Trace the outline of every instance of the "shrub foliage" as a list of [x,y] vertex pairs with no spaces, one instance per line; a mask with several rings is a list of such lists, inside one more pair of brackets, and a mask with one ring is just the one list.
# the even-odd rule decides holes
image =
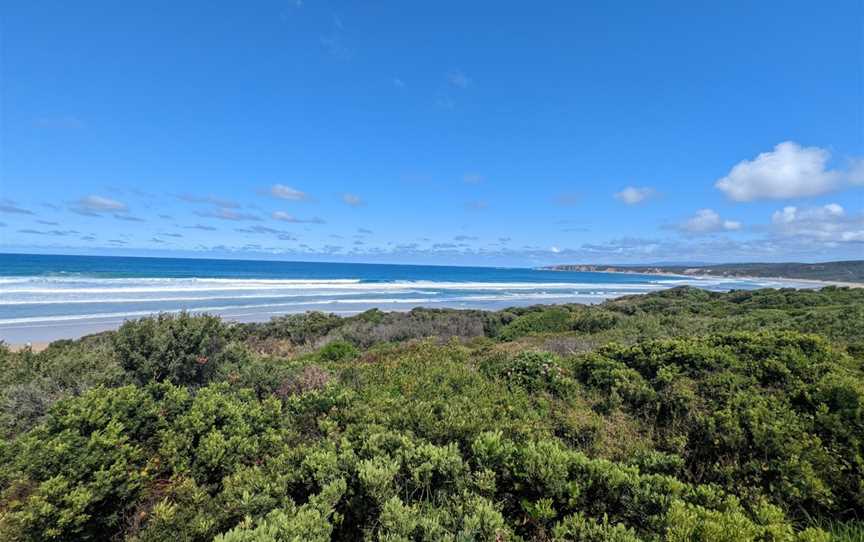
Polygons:
[[165,315],[129,322],[112,334],[56,343],[41,353],[0,351],[0,422],[0,540],[362,541],[505,541],[823,541],[861,537],[864,505],[864,361],[862,357],[864,292],[835,288],[812,291],[772,290],[718,294],[683,288],[613,301],[598,307],[565,306],[520,308],[500,312],[415,310],[408,313],[369,312],[349,318],[313,313],[276,319],[266,324],[230,325],[210,316]]

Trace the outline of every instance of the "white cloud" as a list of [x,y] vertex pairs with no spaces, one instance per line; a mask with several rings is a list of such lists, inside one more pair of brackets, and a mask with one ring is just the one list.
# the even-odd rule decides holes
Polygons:
[[274,220],[291,223],[299,223],[322,224],[326,222],[319,217],[315,217],[307,219],[301,219],[282,211],[274,211],[271,216]]
[[70,207],[73,212],[87,216],[99,216],[104,213],[120,213],[124,213],[128,211],[128,207],[125,203],[112,199],[97,195],[90,195],[80,199]]
[[307,199],[308,195],[305,193],[288,186],[280,184],[274,184],[270,190],[270,194],[274,197],[287,200],[296,201]]
[[637,204],[651,197],[655,194],[655,189],[648,187],[641,187],[627,186],[622,190],[614,194],[615,198],[629,205]]
[[87,208],[96,211],[123,211],[127,210],[126,204],[112,199],[103,197],[96,195],[90,195],[78,201],[79,206]]
[[745,202],[761,199],[781,199],[813,196],[829,192],[837,189],[847,182],[854,181],[852,172],[845,173],[841,171],[828,169],[827,164],[830,158],[830,151],[817,147],[803,147],[791,140],[776,145],[772,151],[762,153],[752,160],[745,160],[735,165],[727,175],[716,182],[715,186],[726,194],[732,200]]
[[742,226],[740,222],[736,221],[722,219],[718,213],[711,209],[700,209],[695,215],[678,226],[677,229],[683,233],[696,234],[705,234],[739,230]]
[[835,203],[831,203],[820,207],[800,208],[793,206],[788,206],[771,214],[774,231],[781,235],[825,242],[864,242],[864,215],[848,215],[843,207]]
[[353,207],[358,207],[366,204],[360,196],[354,194],[348,193],[342,194],[342,201],[346,204]]

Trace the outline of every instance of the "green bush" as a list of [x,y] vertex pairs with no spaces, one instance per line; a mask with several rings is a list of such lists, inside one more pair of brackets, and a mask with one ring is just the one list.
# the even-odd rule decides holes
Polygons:
[[[855,346],[861,339],[855,325],[864,303],[863,293],[840,289],[712,293],[687,288],[604,303],[603,307],[529,307],[497,312],[416,310],[408,313],[369,312],[349,319],[317,313],[277,319],[268,324],[226,325],[211,317],[163,316],[126,323],[119,331],[53,345],[41,353],[0,350],[0,395],[5,438],[0,438],[0,540],[125,540],[129,541],[416,540],[713,540],[793,541],[856,540],[864,502],[864,368]],[[255,349],[267,340],[288,348]],[[558,343],[561,357],[543,350]]]
[[145,384],[151,381],[166,381],[181,385],[203,385],[217,373],[219,365],[224,361],[222,355],[230,336],[228,328],[216,317],[205,315],[196,317],[184,312],[177,315],[165,314],[126,322],[118,330],[113,339],[114,348],[121,367],[139,384]]
[[562,332],[572,329],[573,321],[571,313],[566,310],[558,308],[545,308],[519,316],[501,328],[498,334],[499,338],[506,341],[513,340],[526,335],[540,333]]
[[345,341],[340,341],[336,340],[329,343],[318,351],[318,357],[323,361],[334,362],[350,360],[358,356],[359,352],[355,346]]
[[520,354],[501,367],[501,376],[506,379],[508,383],[522,388],[530,392],[549,391],[559,394],[564,394],[572,388],[572,381],[567,375],[565,370],[560,366],[559,359],[553,354],[546,352],[532,352],[528,351]]
[[312,344],[343,324],[343,319],[334,314],[311,311],[303,314],[294,314],[276,317],[264,324],[246,324],[247,332],[264,339],[272,338],[289,340],[296,345]]

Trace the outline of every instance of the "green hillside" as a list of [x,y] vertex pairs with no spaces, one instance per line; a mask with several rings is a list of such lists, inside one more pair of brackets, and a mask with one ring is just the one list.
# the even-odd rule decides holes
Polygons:
[[864,283],[864,260],[815,263],[743,263],[696,266],[670,265],[648,266],[571,265],[557,265],[549,268],[564,271],[585,271],[680,274],[709,275],[740,277],[764,277]]

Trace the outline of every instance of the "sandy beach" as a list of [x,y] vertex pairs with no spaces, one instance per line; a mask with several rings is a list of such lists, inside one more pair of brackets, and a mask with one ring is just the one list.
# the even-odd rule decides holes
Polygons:
[[[23,323],[2,327],[4,335],[0,338],[8,348],[14,351],[29,349],[35,352],[40,352],[49,346],[51,342],[64,339],[75,339],[85,336],[107,331],[116,330],[127,318],[119,317],[80,321],[75,320],[49,323]],[[756,283],[769,281],[778,283],[777,287],[821,288],[828,286],[855,288],[863,288],[864,284],[838,281],[824,281],[804,279],[791,279],[780,277],[735,277],[711,275],[671,274],[664,274],[665,277],[679,278],[688,281],[690,286],[700,287],[699,281],[728,281],[732,280],[749,281]],[[463,307],[458,304],[444,304],[432,306],[455,308],[481,308],[489,310],[497,310],[517,305],[576,303],[594,304],[618,296],[601,296],[596,298],[576,297],[569,298],[563,296],[555,298],[530,298],[526,300],[507,300],[484,301],[481,307]],[[266,321],[273,317],[286,314],[286,312],[265,312],[237,314],[215,312],[227,320],[243,322]],[[322,306],[323,307],[310,307],[310,310],[322,310],[346,316],[357,314],[361,310],[347,310],[343,308]],[[379,308],[386,311],[408,311],[415,305],[382,304]],[[609,274],[629,275],[634,273],[626,271],[610,271]],[[430,306],[424,303],[419,303],[415,306]],[[145,316],[141,314],[135,317]]]

